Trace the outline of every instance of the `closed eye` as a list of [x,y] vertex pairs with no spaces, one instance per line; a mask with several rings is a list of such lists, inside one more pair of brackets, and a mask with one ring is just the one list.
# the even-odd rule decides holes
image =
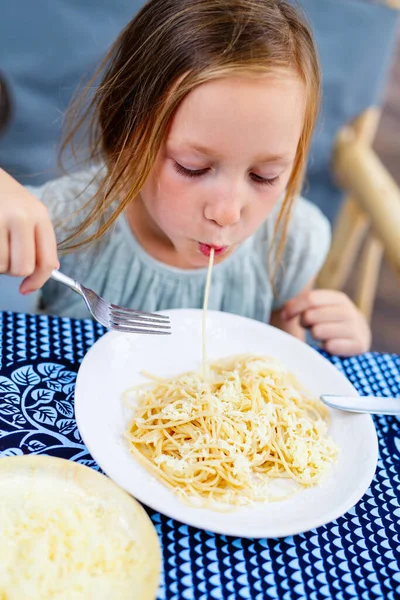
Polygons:
[[279,182],[279,176],[278,176],[271,178],[265,178],[258,175],[254,173],[250,173],[250,178],[256,183],[260,185],[265,185],[272,186]]
[[[188,178],[193,178],[200,177],[206,174],[209,170],[209,168],[197,169],[189,169],[183,166],[179,162],[174,161],[174,167],[177,172],[181,175]],[[265,178],[258,175],[254,173],[250,173],[250,177],[256,184],[263,185],[272,186],[279,181],[279,176],[271,178]]]
[[184,167],[180,164],[175,161],[174,163],[174,167],[177,172],[182,175],[186,177],[191,178],[199,177],[205,174],[209,169],[207,168],[195,170],[193,169],[189,169]]

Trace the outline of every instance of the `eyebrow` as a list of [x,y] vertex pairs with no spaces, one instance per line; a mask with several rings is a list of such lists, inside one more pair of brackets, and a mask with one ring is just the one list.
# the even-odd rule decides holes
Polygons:
[[[219,158],[220,154],[200,144],[183,141],[185,142],[178,144],[178,149],[187,149],[211,158]],[[282,154],[270,154],[266,155],[257,157],[254,161],[256,163],[286,162],[289,163],[294,159],[291,156]]]
[[292,162],[293,158],[292,156],[288,154],[289,155],[280,154],[282,155],[277,155],[269,154],[271,155],[261,156],[256,158],[255,162],[258,163],[265,163],[276,162],[287,163]]
[[[176,144],[176,149],[181,150],[189,150],[208,157],[218,158],[220,155],[209,148],[196,143],[192,143],[187,141],[185,141]],[[175,144],[172,142],[172,147]]]

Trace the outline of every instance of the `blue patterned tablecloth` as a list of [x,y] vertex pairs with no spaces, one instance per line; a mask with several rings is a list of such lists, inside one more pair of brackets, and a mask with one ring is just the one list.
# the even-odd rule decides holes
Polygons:
[[[358,504],[344,516],[327,525],[303,534],[282,539],[250,540],[226,537],[195,529],[148,510],[161,542],[163,557],[163,571],[157,599],[171,600],[246,599],[263,600],[271,597],[279,600],[360,599],[400,599],[400,421],[394,417],[375,417],[374,421],[378,433],[380,454],[376,473],[370,488]],[[105,332],[102,327],[90,321],[76,321],[62,318],[5,313],[0,313],[0,456],[9,456],[27,453],[46,454],[69,459],[99,469],[83,444],[74,417],[73,400],[75,379],[79,365],[87,350]],[[342,359],[329,357],[337,368],[344,372],[360,393],[400,396],[400,356],[370,353],[356,358]]]

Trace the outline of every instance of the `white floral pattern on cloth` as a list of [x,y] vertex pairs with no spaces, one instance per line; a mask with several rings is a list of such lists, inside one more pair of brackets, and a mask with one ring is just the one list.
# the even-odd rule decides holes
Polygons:
[[44,316],[30,316],[8,313],[0,316],[0,456],[20,455],[25,453],[46,454],[74,460],[99,470],[97,463],[92,459],[82,441],[74,416],[74,393],[77,370],[85,352],[94,342],[96,338],[104,333],[104,329],[89,321],[77,322],[74,332],[74,324],[67,319],[61,319]]
[[[235,600],[239,599],[260,600],[270,599],[285,600],[398,600],[400,592],[400,420],[395,417],[374,417],[379,441],[380,455],[376,473],[371,486],[359,503],[345,515],[329,524],[297,536],[268,540],[249,540],[226,537],[195,529],[148,510],[160,539],[163,556],[163,570],[157,598],[161,600]],[[50,454],[74,460],[98,468],[82,442],[73,417],[73,392],[77,370],[85,353],[105,329],[91,321],[74,321],[52,317],[0,313],[0,455],[7,456],[25,453]],[[370,353],[362,356],[345,359],[328,357],[352,382],[360,393],[400,396],[400,356]]]
[[95,461],[86,459],[87,451],[83,444],[74,416],[74,395],[76,372],[69,370],[64,366],[53,362],[43,362],[36,365],[21,366],[11,372],[10,377],[0,375],[0,414],[2,422],[8,424],[5,429],[0,429],[1,456],[8,456],[26,453],[67,454],[66,458],[70,458],[96,467]]

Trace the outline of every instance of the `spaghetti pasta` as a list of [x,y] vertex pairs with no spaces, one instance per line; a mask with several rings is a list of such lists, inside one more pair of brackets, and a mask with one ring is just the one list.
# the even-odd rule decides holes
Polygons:
[[211,277],[214,260],[214,249],[211,247],[209,263],[207,274],[205,290],[204,294],[203,309],[202,334],[202,348],[203,370],[203,376],[206,377],[207,362],[206,345],[206,321],[208,305],[209,293],[210,288],[211,284]]
[[[289,494],[274,491],[274,483],[278,480],[288,480],[297,484],[297,489],[318,484],[338,454],[338,447],[327,437],[328,413],[326,407],[303,388],[295,377],[273,358],[249,355],[235,356],[205,364],[205,318],[203,324],[203,369],[198,372],[191,372],[169,379],[154,378],[151,384],[130,389],[125,392],[124,400],[132,404],[134,415],[125,434],[131,452],[139,462],[185,502],[197,506],[205,506],[222,510],[259,501],[282,499]],[[203,317],[206,313],[213,257],[211,255],[206,288]]]
[[207,504],[214,502],[235,506],[261,500],[278,499],[272,492],[271,482],[277,478],[289,478],[305,487],[317,484],[337,455],[337,446],[327,436],[327,410],[321,402],[311,397],[291,374],[286,371],[273,359],[246,355],[229,358],[210,364],[206,381],[200,373],[187,373],[179,377],[155,383],[149,390],[134,389],[126,393],[128,397],[133,393],[133,399],[137,404],[134,416],[126,433],[130,449],[137,460],[188,503]]

